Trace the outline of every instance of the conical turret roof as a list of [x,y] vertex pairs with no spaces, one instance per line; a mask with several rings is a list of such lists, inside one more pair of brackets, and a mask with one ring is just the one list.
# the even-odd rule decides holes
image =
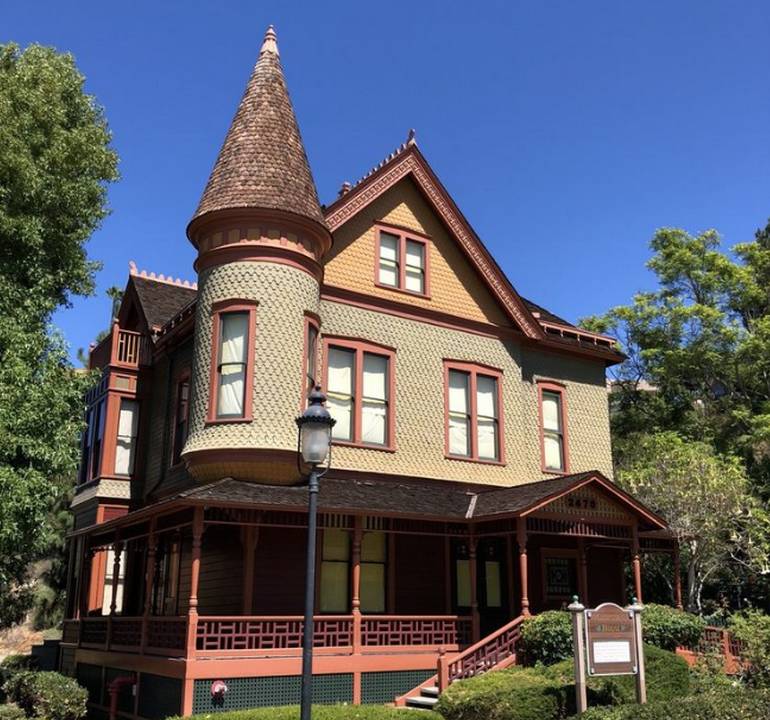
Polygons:
[[209,212],[227,209],[246,208],[275,209],[303,216],[325,226],[315,186],[281,66],[274,29],[271,25],[266,33],[259,57],[202,196],[193,220]]

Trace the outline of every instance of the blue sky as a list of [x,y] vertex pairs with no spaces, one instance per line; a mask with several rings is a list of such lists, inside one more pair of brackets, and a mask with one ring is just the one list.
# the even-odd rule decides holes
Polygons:
[[636,290],[651,287],[651,276],[644,270],[649,238],[657,227],[718,228],[728,246],[748,239],[770,217],[770,2],[565,0],[520,2],[242,2],[17,2],[4,2],[0,17],[0,41],[39,42],[72,52],[107,115],[121,161],[122,179],[110,189],[111,215],[89,244],[89,255],[103,262],[96,298],[78,299],[54,318],[74,349],[86,346],[110,316],[104,288],[125,283],[130,259],[147,269],[192,279],[193,252],[184,233],[254,63],[266,25],[276,25],[283,64],[322,202],[332,201],[342,181],[357,179],[405,139],[408,128],[416,128],[419,145],[467,217],[521,293],[572,320],[628,301]]

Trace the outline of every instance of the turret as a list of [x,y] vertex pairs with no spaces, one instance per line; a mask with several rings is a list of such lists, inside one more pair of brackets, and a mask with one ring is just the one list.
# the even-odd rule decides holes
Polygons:
[[292,419],[301,406],[316,365],[315,343],[320,321],[318,317],[322,259],[331,244],[284,77],[273,27],[268,29],[256,64],[186,235],[199,252],[194,266],[199,274],[190,432],[182,455],[194,477],[205,482],[227,476],[271,484],[294,482],[297,477],[293,462],[297,433]]

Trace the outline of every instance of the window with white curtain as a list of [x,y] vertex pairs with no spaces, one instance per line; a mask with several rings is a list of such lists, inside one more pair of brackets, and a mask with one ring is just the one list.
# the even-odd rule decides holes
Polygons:
[[249,312],[235,312],[221,313],[219,317],[220,325],[218,356],[218,367],[216,414],[217,419],[244,417],[249,335]]
[[366,350],[358,345],[352,347],[330,344],[327,350],[327,406],[336,423],[332,431],[333,439],[369,445],[386,446],[390,444],[390,356]]
[[350,547],[350,535],[348,531],[332,528],[323,530],[322,556],[320,586],[320,611],[327,613],[347,613],[349,609]]
[[541,395],[542,428],[543,440],[543,463],[546,470],[565,471],[565,458],[562,396],[561,392],[542,390]]
[[413,238],[403,234],[379,230],[379,251],[377,279],[380,284],[418,294],[424,295],[426,291],[427,257],[427,245],[426,241]]
[[115,474],[122,475],[131,475],[134,471],[136,448],[137,443],[139,406],[137,400],[122,398],[120,405],[115,456]]
[[386,583],[387,549],[385,532],[367,532],[363,534],[361,548],[360,601],[361,613],[384,613],[386,609]]
[[499,396],[499,378],[469,366],[449,368],[447,374],[447,453],[452,456],[464,457],[472,459],[496,461],[501,459],[501,442],[499,428],[500,419]]

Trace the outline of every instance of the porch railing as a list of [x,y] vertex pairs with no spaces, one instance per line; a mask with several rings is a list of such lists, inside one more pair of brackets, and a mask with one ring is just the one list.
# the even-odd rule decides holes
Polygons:
[[91,350],[89,364],[90,368],[103,368],[109,363],[130,367],[136,367],[149,364],[149,359],[150,350],[147,337],[143,333],[121,329],[114,323],[111,332],[97,345]]
[[[265,656],[293,656],[301,654],[303,625],[302,616],[198,616],[194,631],[194,652],[188,653],[188,617],[139,617],[107,616],[64,621],[63,642],[86,648],[174,657],[240,656],[257,654]],[[435,652],[439,647],[455,653],[470,642],[472,622],[468,616],[430,616],[362,615],[357,623],[354,615],[322,615],[315,618],[314,646],[322,652],[333,653],[373,652],[385,648],[407,652]]]
[[495,668],[498,669],[516,661],[516,646],[519,640],[521,627],[524,617],[520,616],[462,652],[453,656],[442,655],[438,661],[438,687],[442,691],[452,683],[458,680],[469,678]]
[[743,644],[728,629],[711,626],[707,626],[697,644],[689,646],[681,646],[677,648],[677,653],[684,657],[690,664],[694,664],[698,657],[706,655],[717,655],[723,658],[725,673],[730,674],[735,674],[739,672],[743,663],[742,657],[744,650]]

